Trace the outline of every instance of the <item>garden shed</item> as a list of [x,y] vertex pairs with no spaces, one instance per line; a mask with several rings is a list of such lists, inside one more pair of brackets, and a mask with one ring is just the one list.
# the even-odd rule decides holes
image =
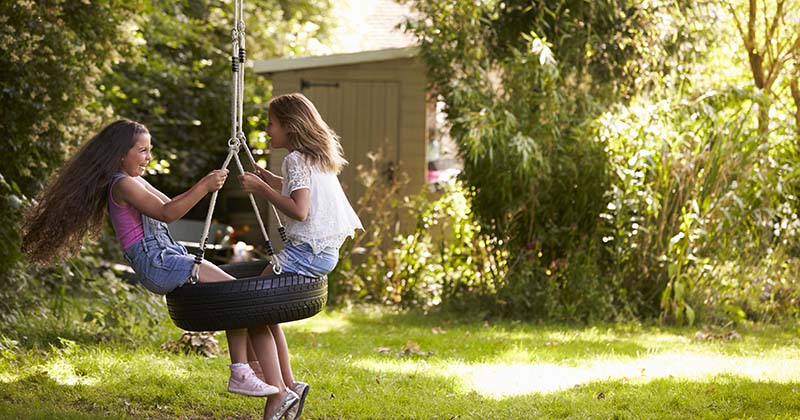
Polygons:
[[[440,155],[429,151],[429,139],[436,134],[436,98],[428,93],[425,66],[418,54],[418,48],[413,46],[340,54],[294,58],[281,58],[255,61],[255,73],[272,81],[274,95],[296,92],[301,92],[314,102],[324,119],[340,137],[346,158],[351,163],[340,173],[340,180],[354,206],[365,191],[359,176],[358,166],[371,167],[371,156],[377,156],[376,165],[382,176],[391,177],[406,173],[409,182],[402,193],[409,194],[417,193],[427,182],[435,179],[430,176],[429,167],[435,169],[428,160]],[[280,164],[286,153],[282,150],[269,154],[268,168],[276,172],[280,171]],[[257,226],[252,210],[242,209],[241,214],[231,214],[238,222]]]
[[[358,165],[370,166],[369,153],[380,154],[378,168],[386,176],[391,178],[398,169],[409,174],[411,190],[417,190],[424,183],[426,164],[426,111],[428,103],[424,65],[417,56],[417,47],[408,47],[314,57],[270,59],[255,62],[255,72],[272,80],[274,96],[294,92],[302,93],[315,103],[323,118],[340,137],[345,154],[350,163],[339,176],[353,202],[363,193],[357,170]],[[284,153],[271,153],[269,167],[279,169]]]

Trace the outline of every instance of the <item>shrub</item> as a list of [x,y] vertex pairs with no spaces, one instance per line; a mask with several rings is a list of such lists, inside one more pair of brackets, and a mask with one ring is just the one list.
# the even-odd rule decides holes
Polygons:
[[[347,242],[341,251],[341,260],[331,278],[334,301],[356,298],[403,306],[423,307],[481,305],[488,309],[494,305],[498,287],[505,274],[507,257],[500,246],[503,239],[483,232],[475,220],[471,208],[473,193],[464,188],[461,182],[452,181],[444,185],[441,192],[423,191],[414,196],[399,198],[402,181],[386,185],[374,164],[371,168],[362,168],[362,178],[366,187],[366,193],[358,202],[361,218],[369,221],[366,232]],[[406,221],[406,229],[401,228],[400,220]]]

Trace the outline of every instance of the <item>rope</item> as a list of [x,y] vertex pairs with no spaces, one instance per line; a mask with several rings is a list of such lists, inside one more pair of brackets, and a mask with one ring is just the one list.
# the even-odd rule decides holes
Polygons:
[[[219,190],[213,192],[210,201],[209,209],[206,217],[203,232],[201,238],[200,245],[195,253],[194,263],[189,281],[192,284],[196,284],[199,278],[199,269],[204,256],[213,213]],[[239,149],[238,140],[232,139],[229,142],[229,152],[222,166],[223,170],[227,169],[232,157],[236,157]]]
[[[278,224],[278,229],[282,242],[286,243],[288,239],[287,238],[285,228],[282,223],[278,213],[274,205],[270,205],[276,220]],[[252,167],[255,168],[257,164],[248,146],[246,146],[244,149]],[[243,132],[242,137],[243,144],[248,145],[245,137]]]
[[[254,168],[256,163],[248,146],[243,130],[244,67],[246,54],[245,43],[245,26],[242,15],[243,0],[235,0],[234,13],[235,26],[231,33],[232,45],[231,68],[232,72],[231,119],[231,136],[228,141],[229,152],[221,168],[225,171],[233,158],[241,175],[245,172],[238,154],[243,144],[251,164]],[[205,253],[211,222],[219,191],[215,191],[211,197],[199,247],[195,254],[194,264],[189,282],[195,284],[199,278],[199,269]],[[248,193],[249,199],[254,210],[261,231],[265,239],[267,251],[273,264],[273,270],[274,274],[280,274],[282,270],[273,248],[256,202],[252,193]],[[279,225],[279,230],[282,240],[286,241],[285,230],[279,218],[275,207],[271,206]]]

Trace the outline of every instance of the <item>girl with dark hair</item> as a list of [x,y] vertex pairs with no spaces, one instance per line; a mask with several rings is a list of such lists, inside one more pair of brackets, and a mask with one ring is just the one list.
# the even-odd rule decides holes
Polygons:
[[[103,226],[106,208],[126,259],[139,276],[144,287],[157,294],[166,294],[183,285],[191,275],[194,259],[183,246],[173,241],[166,224],[181,218],[207,194],[221,189],[228,175],[228,170],[214,170],[185,192],[170,199],[142,178],[151,159],[151,138],[146,126],[123,118],[107,126],[91,139],[73,156],[50,182],[26,216],[22,249],[32,262],[46,264],[78,251],[85,237],[97,237]],[[248,362],[248,337],[256,357],[271,371],[280,371],[275,340],[267,325],[261,327],[226,331],[232,362],[228,391],[251,396],[277,395],[281,404],[281,416],[300,399],[280,381],[273,386],[260,380]],[[199,270],[199,282],[229,281],[235,279],[208,261],[203,260]]]

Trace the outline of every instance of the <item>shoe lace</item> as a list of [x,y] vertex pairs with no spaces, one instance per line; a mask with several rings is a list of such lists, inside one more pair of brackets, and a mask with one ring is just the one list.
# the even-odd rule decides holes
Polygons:
[[245,374],[243,379],[246,384],[252,386],[259,387],[257,388],[262,388],[266,386],[268,384],[266,384],[257,377],[255,373],[251,370]]

